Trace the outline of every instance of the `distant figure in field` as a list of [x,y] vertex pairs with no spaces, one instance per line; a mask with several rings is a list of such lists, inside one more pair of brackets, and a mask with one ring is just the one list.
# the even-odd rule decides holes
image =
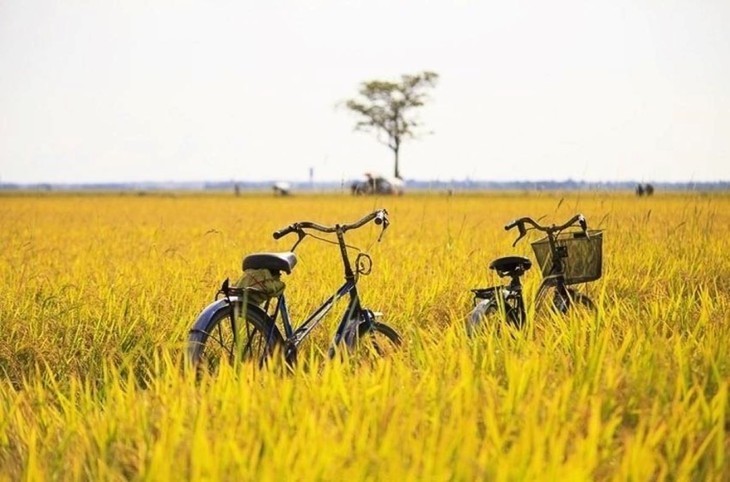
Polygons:
[[405,183],[400,178],[391,178],[377,174],[366,172],[363,179],[354,181],[351,186],[351,193],[354,195],[380,194],[391,195],[403,195]]
[[654,188],[652,184],[646,184],[645,188],[644,189],[647,196],[652,196],[654,192]]
[[642,197],[644,194],[644,186],[643,188],[642,184],[638,184],[635,191],[637,196]]
[[273,186],[273,191],[275,195],[287,196],[291,194],[291,185],[287,182],[276,182]]

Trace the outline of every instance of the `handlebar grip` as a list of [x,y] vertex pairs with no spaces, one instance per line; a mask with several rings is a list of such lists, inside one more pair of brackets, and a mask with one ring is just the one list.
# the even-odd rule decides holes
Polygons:
[[518,220],[514,220],[503,227],[507,231],[512,229],[516,226],[518,225]]
[[584,216],[583,215],[579,215],[578,223],[579,222],[581,228],[584,232],[587,231],[587,222]]
[[387,211],[383,210],[379,210],[374,219],[374,221],[376,225],[380,225],[382,224],[386,229],[389,224],[389,221],[387,213]]
[[285,228],[278,230],[273,233],[273,237],[276,241],[277,240],[286,235],[290,233],[295,231],[296,229],[294,225],[290,225]]

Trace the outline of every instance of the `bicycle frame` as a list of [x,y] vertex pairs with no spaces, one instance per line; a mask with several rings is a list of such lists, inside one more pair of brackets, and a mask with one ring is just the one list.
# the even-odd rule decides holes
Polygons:
[[332,341],[332,346],[336,346],[341,342],[344,335],[351,325],[351,321],[360,319],[359,314],[364,311],[361,305],[355,280],[346,280],[342,286],[316,309],[297,327],[293,327],[284,293],[277,298],[277,303],[273,318],[275,323],[280,315],[284,329],[284,335],[286,344],[297,348],[309,334],[333,308],[338,300],[348,294],[350,295],[347,307],[343,314]]
[[488,300],[496,302],[500,311],[503,311],[507,319],[512,323],[518,327],[523,326],[527,319],[525,303],[522,294],[522,285],[518,278],[511,281],[508,285],[498,285],[483,289],[474,289],[475,299],[479,299]]
[[[287,353],[287,357],[296,356],[296,351],[299,345],[333,308],[336,302],[343,297],[349,294],[349,301],[340,321],[332,341],[329,351],[330,357],[334,356],[335,350],[344,338],[349,342],[347,336],[353,328],[353,320],[358,321],[373,317],[363,317],[362,313],[370,313],[362,307],[357,289],[357,277],[351,266],[344,237],[344,230],[338,225],[335,229],[344,269],[345,280],[338,290],[326,300],[317,308],[297,327],[293,327],[284,292],[278,296],[276,306],[273,315],[273,319],[275,324],[280,314],[284,331],[284,335]],[[292,252],[302,239],[301,237],[292,248]]]

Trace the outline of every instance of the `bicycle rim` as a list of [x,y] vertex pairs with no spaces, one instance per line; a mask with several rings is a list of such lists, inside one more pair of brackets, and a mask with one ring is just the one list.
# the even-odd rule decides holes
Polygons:
[[526,321],[521,319],[518,308],[509,305],[505,305],[504,310],[501,310],[496,299],[489,299],[479,302],[469,314],[467,321],[467,335],[473,336],[480,332],[491,330],[498,331],[505,322],[515,328],[522,328]]
[[358,357],[373,358],[380,358],[387,357],[399,350],[402,343],[401,337],[394,329],[383,323],[379,322],[363,322],[358,327],[358,339],[356,345],[356,353]]
[[561,293],[557,287],[551,287],[552,292],[548,299],[549,308],[555,312],[564,315],[573,312],[595,312],[596,308],[593,302],[588,296],[583,294],[572,288],[565,287],[565,293]]
[[249,312],[245,318],[239,318],[236,323],[237,332],[234,337],[234,327],[230,314],[230,306],[219,311],[211,320],[203,332],[191,333],[189,340],[189,352],[191,361],[199,372],[217,373],[224,365],[232,365],[238,362],[247,363],[259,368],[263,367],[274,352],[282,346],[281,336],[270,319],[264,319],[255,313]]
[[568,302],[566,311],[587,311],[593,313],[597,312],[597,309],[593,301],[586,295],[579,292],[572,288],[568,288],[567,290],[569,302]]

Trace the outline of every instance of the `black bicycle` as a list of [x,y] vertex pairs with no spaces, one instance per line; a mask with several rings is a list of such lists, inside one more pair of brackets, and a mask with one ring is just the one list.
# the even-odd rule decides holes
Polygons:
[[[372,261],[369,255],[345,242],[344,234],[373,221],[382,227],[378,242],[389,225],[388,212],[380,208],[352,224],[337,224],[330,227],[307,221],[294,223],[273,233],[274,240],[295,232],[298,237],[290,251],[277,253],[259,253],[246,256],[243,261],[244,283],[231,287],[228,278],[224,281],[214,301],[201,312],[190,331],[188,341],[188,358],[195,367],[206,366],[208,370],[215,371],[221,363],[250,362],[260,369],[274,354],[282,354],[288,365],[295,365],[299,346],[341,297],[349,295],[349,300],[327,353],[332,358],[342,346],[347,350],[364,349],[378,357],[396,349],[401,343],[401,338],[395,330],[380,321],[380,314],[362,306],[357,288],[359,277],[371,273]],[[281,271],[290,274],[298,261],[294,251],[306,236],[339,245],[345,280],[341,287],[297,327],[292,325],[284,291],[284,284],[280,280]],[[315,236],[310,231],[335,234],[337,241]],[[353,268],[348,255],[348,249],[356,249],[358,253]],[[280,319],[283,333],[276,326]]]
[[[531,244],[544,278],[538,289],[535,302],[538,307],[547,299],[558,313],[566,314],[572,307],[581,306],[592,311],[596,310],[592,299],[569,286],[598,280],[602,273],[602,230],[588,230],[584,215],[578,214],[562,225],[542,226],[528,216],[513,221],[505,226],[505,230],[518,229],[519,234],[512,247],[526,235],[528,230],[535,230],[545,233],[544,237]],[[521,276],[533,266],[530,259],[520,256],[508,256],[493,260],[489,266],[498,276],[511,278],[509,284],[485,288],[473,289],[475,306],[468,316],[467,328],[470,335],[478,326],[484,326],[485,321],[494,317],[505,320],[509,324],[520,329],[526,324],[526,311],[522,293]]]

